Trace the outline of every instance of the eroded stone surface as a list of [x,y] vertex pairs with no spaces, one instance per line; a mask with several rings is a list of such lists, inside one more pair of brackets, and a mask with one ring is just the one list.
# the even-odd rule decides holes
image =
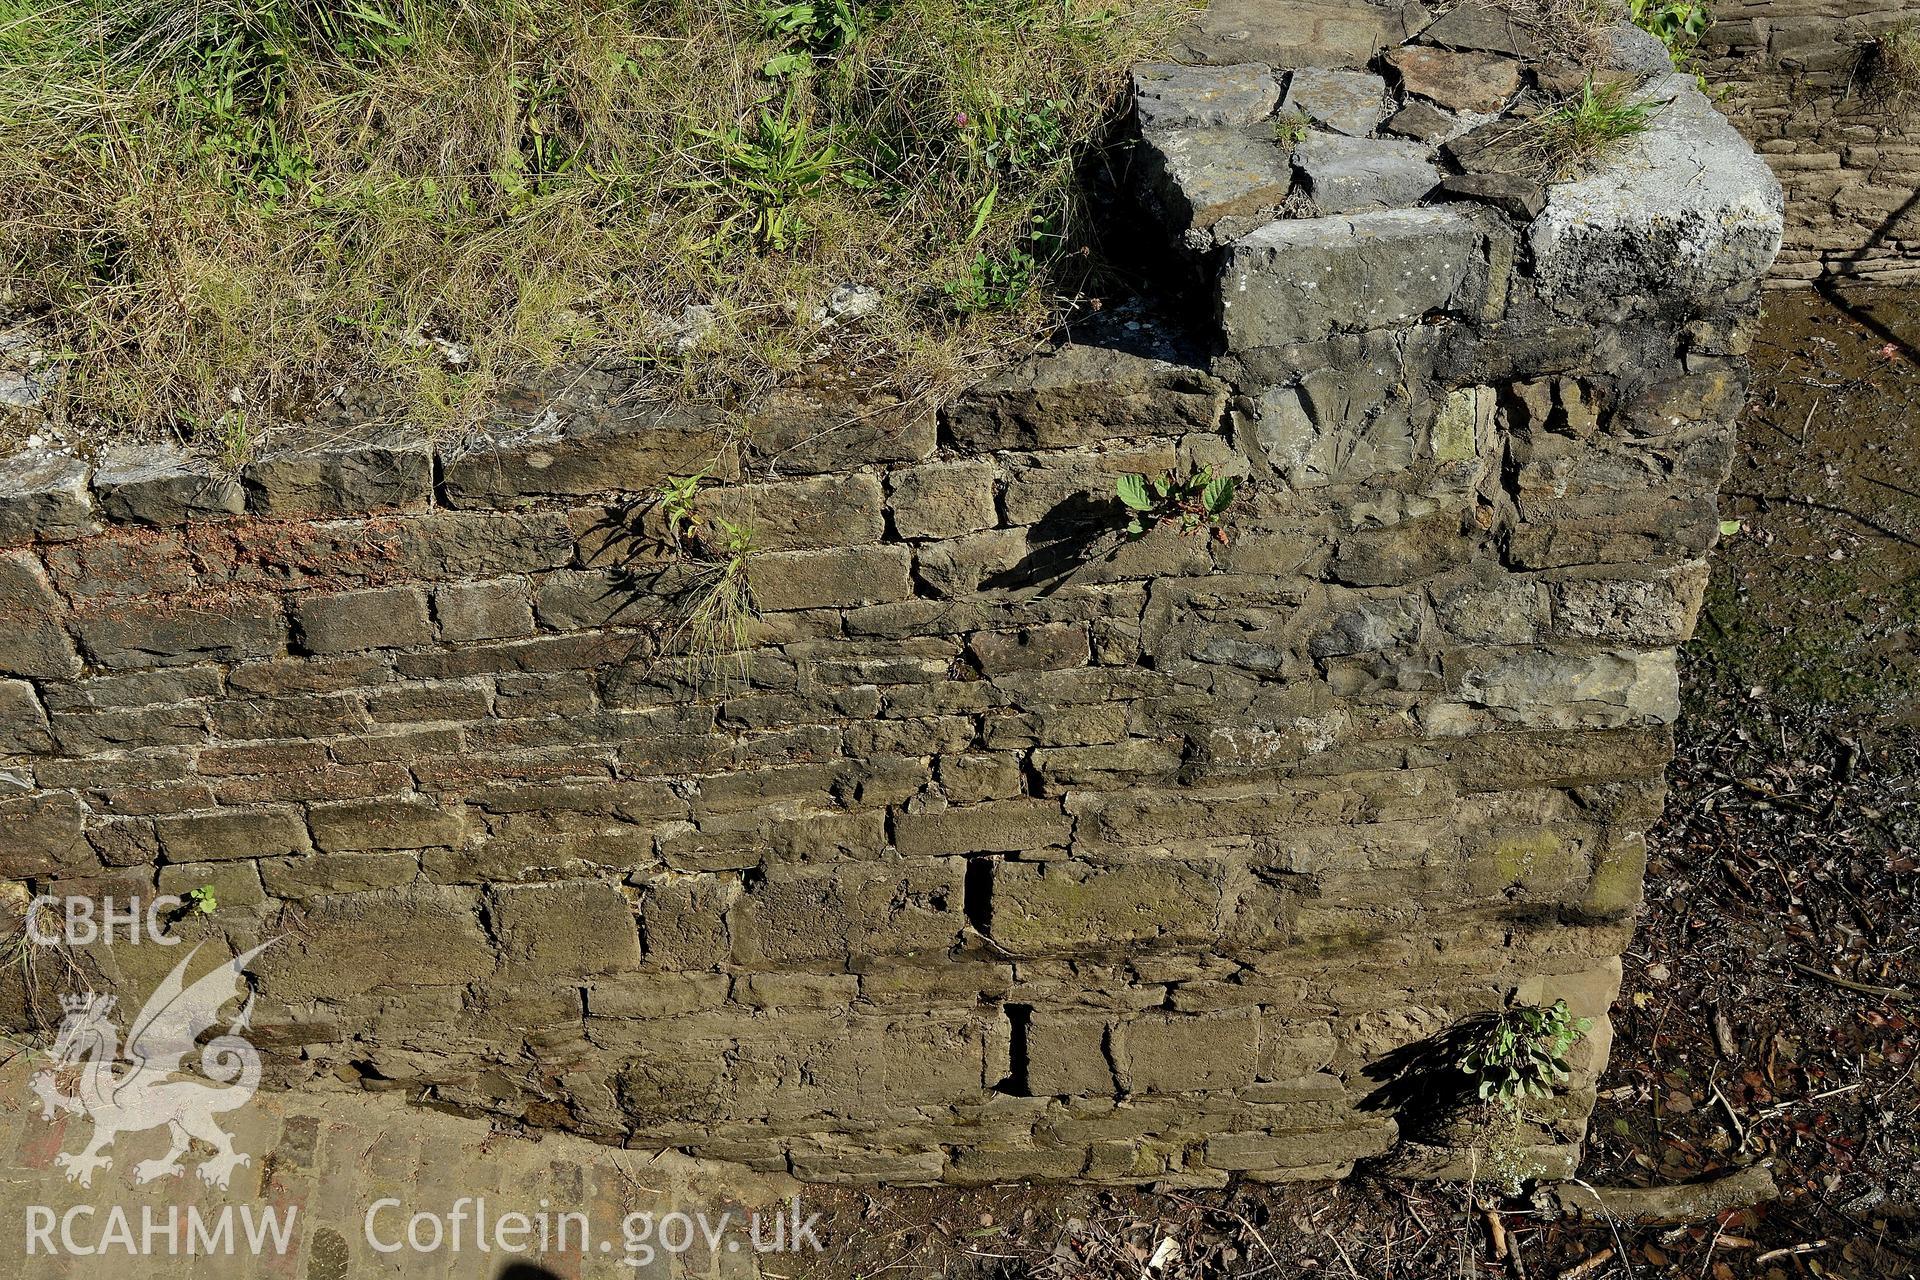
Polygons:
[[1530,240],[1548,301],[1564,310],[1599,307],[1611,310],[1645,292],[1646,281],[1666,277],[1665,295],[1703,306],[1727,290],[1762,275],[1781,245],[1784,212],[1780,183],[1687,76],[1673,75],[1649,84],[1638,97],[1663,104],[1654,127],[1624,143],[1602,172],[1551,188],[1546,208],[1533,225]]
[[1225,220],[1276,213],[1294,186],[1290,149],[1277,140],[1271,125],[1234,128],[1151,128],[1144,133],[1145,165],[1151,198],[1174,235],[1206,231]]
[[1216,67],[1195,67],[1169,63],[1148,63],[1134,67],[1132,78],[1135,113],[1143,127],[1189,128],[1249,125],[1268,118],[1279,100],[1280,82],[1268,65],[1250,64]]
[[1333,131],[1355,137],[1369,136],[1388,113],[1385,81],[1373,73],[1307,69],[1290,75],[1282,109]]
[[1301,142],[1295,153],[1317,209],[1323,214],[1338,214],[1370,209],[1393,209],[1417,203],[1438,185],[1441,176],[1424,145],[1410,141],[1343,137],[1338,135],[1314,133]]
[[1452,209],[1388,210],[1342,217],[1275,222],[1229,245],[1222,274],[1221,322],[1230,342],[1237,346],[1282,345],[1320,340],[1337,333],[1409,324],[1428,312],[1457,305],[1479,237],[1471,222]]

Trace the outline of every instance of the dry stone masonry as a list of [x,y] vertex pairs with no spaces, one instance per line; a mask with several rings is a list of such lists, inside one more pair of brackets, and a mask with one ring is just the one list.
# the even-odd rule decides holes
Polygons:
[[1888,33],[1920,23],[1920,5],[1862,0],[1715,0],[1715,19],[1703,46],[1702,70],[1731,118],[1778,174],[1787,192],[1788,223],[1774,277],[1779,283],[1804,284],[1825,278],[1902,283],[1920,278],[1920,103],[1910,92],[1904,101],[1891,100],[1885,68],[1877,64],[1876,42]]
[[[1572,1089],[1537,1116],[1534,1157],[1564,1172],[1591,1105],[1677,709],[1675,654],[1698,610],[1759,286],[1781,233],[1778,185],[1694,88],[1623,36],[1618,60],[1669,106],[1601,170],[1553,186],[1490,163],[1562,69],[1531,62],[1498,8],[1218,3],[1176,63],[1137,70],[1144,194],[1207,301],[1191,334],[1128,311],[927,418],[899,405],[783,399],[743,424],[685,409],[633,410],[610,377],[573,378],[448,445],[368,430],[316,433],[228,478],[165,448],[13,458],[1,478],[0,866],[17,891],[143,897],[213,885],[219,908],[174,926],[223,956],[284,934],[254,965],[254,1035],[279,1087],[399,1089],[436,1105],[824,1179],[967,1183],[1029,1178],[1192,1184],[1337,1175],[1362,1160],[1442,1174],[1458,1154],[1398,1106],[1388,1069],[1475,1013],[1563,996],[1596,1021]],[[699,472],[701,517],[756,530],[746,568],[761,611],[741,666],[676,657],[715,563],[678,550],[659,487]],[[1206,469],[1244,481],[1220,540],[1167,527],[1125,540],[1116,477]],[[127,946],[82,948],[74,962],[137,999],[177,953]]]

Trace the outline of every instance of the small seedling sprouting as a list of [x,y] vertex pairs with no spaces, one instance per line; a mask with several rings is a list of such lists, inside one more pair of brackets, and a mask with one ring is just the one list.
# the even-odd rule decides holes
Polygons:
[[696,506],[699,489],[706,477],[705,471],[683,477],[668,477],[658,490],[656,498],[668,539],[676,551],[682,548],[684,539],[696,530],[700,521]]
[[1167,472],[1155,477],[1137,473],[1124,474],[1116,480],[1116,493],[1127,514],[1126,537],[1135,541],[1164,523],[1176,523],[1184,536],[1207,530],[1221,544],[1228,540],[1222,521],[1237,496],[1238,480],[1231,477],[1214,477],[1206,467],[1184,478]]
[[1287,111],[1276,117],[1274,123],[1275,139],[1282,146],[1290,149],[1296,147],[1305,140],[1310,131],[1310,122],[1307,116],[1297,111]]
[[210,884],[190,888],[181,896],[189,914],[212,915],[217,911],[218,905],[215,887]]

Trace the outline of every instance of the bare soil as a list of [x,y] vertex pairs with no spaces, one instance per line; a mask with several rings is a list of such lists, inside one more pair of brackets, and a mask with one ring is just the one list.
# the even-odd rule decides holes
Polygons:
[[1362,1280],[1498,1277],[1575,1280],[1920,1277],[1920,807],[1920,291],[1776,296],[1753,356],[1756,376],[1723,514],[1742,523],[1719,553],[1698,639],[1686,650],[1687,703],[1665,816],[1652,834],[1648,900],[1614,1017],[1618,1035],[1579,1180],[1597,1186],[1680,1184],[1770,1160],[1782,1197],[1679,1227],[1563,1218],[1545,1191],[1503,1200],[1493,1190],[1401,1184],[1361,1175],[1345,1183],[1185,1192],[1032,1187],[816,1192],[830,1247],[794,1276],[1040,1280],[1331,1276]]

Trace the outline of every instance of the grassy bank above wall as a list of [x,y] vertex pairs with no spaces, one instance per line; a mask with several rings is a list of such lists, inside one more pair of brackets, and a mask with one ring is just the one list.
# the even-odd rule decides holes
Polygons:
[[630,365],[647,391],[739,402],[786,379],[829,373],[926,393],[1045,326],[1084,259],[1075,179],[1118,102],[1126,68],[1180,19],[1171,0],[884,0],[879,4],[598,0],[0,0],[0,321],[40,318],[45,345],[72,361],[54,402],[69,438],[180,432],[236,463],[276,424],[301,418],[342,388],[371,388],[420,429],[456,428],[482,413],[503,381],[564,363]]

